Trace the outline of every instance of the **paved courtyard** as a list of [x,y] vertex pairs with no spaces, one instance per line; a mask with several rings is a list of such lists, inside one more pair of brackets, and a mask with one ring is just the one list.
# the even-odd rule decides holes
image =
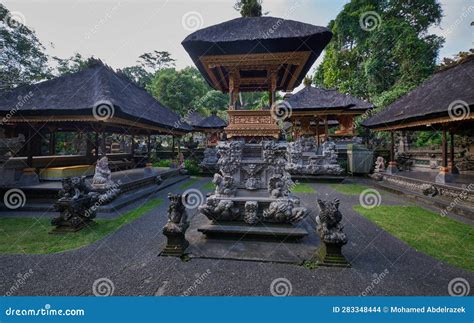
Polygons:
[[[324,199],[341,199],[340,208],[349,242],[342,250],[353,268],[341,269],[325,268],[309,269],[301,265],[251,261],[200,259],[185,261],[175,258],[157,256],[166,242],[161,230],[167,219],[167,192],[181,193],[183,189],[180,183],[152,196],[162,198],[165,203],[109,236],[81,249],[56,254],[40,255],[0,255],[0,294],[5,294],[11,287],[18,276],[28,272],[32,273],[18,289],[14,295],[93,295],[93,282],[106,277],[113,288],[113,295],[142,295],[146,296],[191,295],[271,295],[271,284],[277,280],[284,282],[293,295],[448,295],[448,284],[452,279],[460,277],[466,279],[474,287],[474,273],[453,267],[417,251],[384,231],[354,211],[352,207],[359,204],[359,195],[345,195],[333,190],[330,184],[309,183],[318,193],[298,193],[303,205],[314,210],[308,220],[313,226],[316,213],[316,197]],[[408,205],[413,203],[398,196],[382,192],[382,204]],[[197,188],[205,194],[204,185],[209,182],[210,178],[201,178],[188,188]]]

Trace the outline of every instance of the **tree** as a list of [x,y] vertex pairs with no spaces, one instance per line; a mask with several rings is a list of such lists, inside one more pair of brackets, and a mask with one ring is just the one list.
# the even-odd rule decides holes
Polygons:
[[34,32],[22,23],[20,18],[15,18],[6,7],[0,4],[0,89],[10,89],[20,85],[32,83],[52,77],[51,71],[48,65],[48,57],[44,52],[45,48],[41,43]]
[[258,17],[262,16],[262,1],[260,0],[240,0],[234,5],[234,9],[240,12],[241,16],[244,17]]
[[229,100],[229,96],[219,91],[214,90],[210,90],[201,97],[196,104],[196,108],[205,113],[206,114],[213,111],[217,111],[226,110],[228,106]]
[[166,51],[159,51],[155,50],[155,51],[147,53],[140,55],[137,61],[137,65],[130,66],[119,70],[120,73],[139,86],[145,87],[150,84],[154,75],[158,72],[165,69],[171,68],[175,66],[175,59],[172,58],[170,53]]
[[435,35],[428,34],[428,30],[431,26],[439,24],[442,16],[442,10],[440,4],[433,0],[412,1],[408,0],[389,0],[385,1],[367,0],[353,0],[345,5],[343,9],[334,20],[328,24],[334,36],[327,48],[325,56],[314,77],[314,81],[319,85],[330,88],[338,87],[341,92],[350,94],[370,100],[378,106],[385,106],[418,85],[433,73],[436,68],[436,59],[440,48],[443,42],[442,38]]
[[96,60],[94,57],[85,58],[79,53],[75,53],[74,55],[68,58],[63,59],[58,57],[53,57],[53,59],[57,64],[57,75],[63,75],[77,72],[89,67],[92,62]]
[[186,67],[185,69],[177,71],[175,68],[167,68],[157,72],[154,76],[149,85],[147,85],[147,90],[156,98],[165,105],[180,115],[184,115],[192,109],[196,109],[196,105],[198,105],[200,98],[204,96],[210,89],[198,71],[192,67]]

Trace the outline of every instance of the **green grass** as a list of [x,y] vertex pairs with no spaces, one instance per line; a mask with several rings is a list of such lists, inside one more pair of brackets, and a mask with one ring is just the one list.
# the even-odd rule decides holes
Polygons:
[[95,221],[96,223],[77,232],[61,234],[48,234],[53,228],[50,223],[50,219],[45,218],[38,220],[31,218],[0,218],[0,253],[17,254],[17,253],[38,254],[44,254],[60,252],[79,248],[90,244],[114,232],[125,225],[147,213],[162,203],[163,199],[152,199],[142,206],[126,213],[120,217],[111,220],[99,219]]
[[381,206],[370,209],[366,209],[359,205],[354,207],[355,210],[388,232],[406,243],[417,250],[427,254],[435,258],[461,268],[474,271],[474,227],[439,215],[435,213],[417,206]]
[[336,191],[343,194],[350,195],[359,195],[365,190],[369,188],[369,187],[363,185],[357,184],[331,184],[331,187]]
[[205,184],[202,187],[203,190],[207,190],[214,191],[216,186],[213,182],[209,182]]
[[188,188],[196,183],[199,179],[195,177],[190,177],[192,178],[186,181],[178,187],[181,189],[183,189],[183,190]]
[[314,188],[312,188],[309,184],[305,183],[297,183],[291,188],[291,192],[294,193],[314,193],[316,192]]

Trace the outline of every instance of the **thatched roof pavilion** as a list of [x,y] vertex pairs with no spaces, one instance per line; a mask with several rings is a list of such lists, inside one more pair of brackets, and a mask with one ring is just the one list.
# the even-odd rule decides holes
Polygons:
[[[325,89],[308,85],[298,92],[286,97],[286,103],[291,111],[290,119],[292,123],[300,125],[300,134],[314,134],[318,139],[320,135],[328,136],[328,127],[331,121],[337,121],[340,127],[335,133],[336,136],[351,136],[355,135],[353,125],[353,121],[355,117],[363,114],[368,110],[375,108],[372,104],[348,94],[343,94],[334,89]],[[317,121],[323,124],[325,128],[314,127],[315,130],[309,127]]]
[[[399,130],[415,131],[420,130],[442,130],[442,166],[436,181],[442,183],[450,180],[446,173],[458,173],[454,163],[454,133],[460,133],[473,134],[474,116],[471,111],[474,107],[474,84],[473,80],[474,70],[474,55],[470,55],[457,64],[441,70],[432,76],[422,84],[372,117],[364,121],[362,125],[376,131],[390,131],[392,136],[390,166],[393,171],[396,167],[394,148],[394,131]],[[447,134],[448,130],[451,138],[450,153],[450,162],[448,165],[448,151]]]

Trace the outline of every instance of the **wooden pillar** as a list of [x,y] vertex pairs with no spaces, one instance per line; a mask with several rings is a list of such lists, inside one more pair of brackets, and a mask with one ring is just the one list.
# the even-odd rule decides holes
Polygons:
[[319,128],[320,124],[319,126],[320,119],[317,117],[315,118],[316,126],[316,131],[317,145],[318,149],[320,146],[320,137]]
[[99,135],[98,131],[95,131],[94,145],[95,155],[95,159],[97,160],[99,156]]
[[104,130],[102,128],[101,135],[101,141],[100,143],[103,157],[104,156],[106,156],[106,134]]
[[151,136],[152,135],[148,134],[147,141],[147,154],[148,162],[152,161],[151,160]]
[[329,139],[328,123],[328,116],[326,115],[324,119],[325,135],[325,141],[328,141]]
[[459,171],[455,163],[455,146],[454,133],[452,129],[450,132],[450,154],[449,171],[453,174],[459,174]]
[[269,98],[270,102],[270,107],[271,107],[275,104],[276,98],[277,79],[277,76],[276,71],[272,70],[271,72],[270,89]]
[[447,168],[448,166],[447,146],[447,135],[446,130],[447,129],[443,128],[442,133],[442,167],[443,167]]
[[33,151],[32,146],[33,136],[34,138],[33,132],[32,125],[28,125],[28,136],[26,150],[27,148],[27,160],[26,162],[28,167],[31,168],[32,168],[33,164]]
[[440,171],[435,180],[438,183],[444,184],[451,181],[451,177],[449,173],[448,164],[448,155],[447,138],[447,134],[446,129],[447,128],[443,127],[442,132],[442,166],[440,167]]
[[386,172],[389,174],[393,174],[398,172],[397,163],[395,160],[395,135],[393,130],[391,131],[390,132],[390,139],[391,137],[390,146],[390,159]]
[[172,154],[174,157],[175,149],[175,137],[176,136],[172,135]]
[[49,149],[49,155],[52,156],[56,154],[56,134],[55,129],[51,128],[50,131]]

